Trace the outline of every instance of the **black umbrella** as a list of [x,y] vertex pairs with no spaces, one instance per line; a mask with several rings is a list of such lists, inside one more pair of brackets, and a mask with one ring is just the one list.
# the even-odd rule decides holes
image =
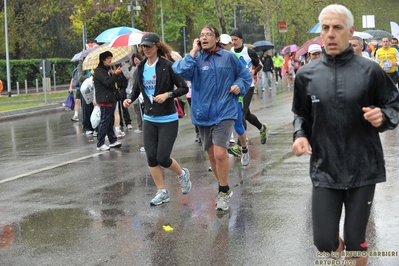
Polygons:
[[272,42],[267,41],[263,40],[265,41],[258,41],[254,43],[253,42],[254,50],[258,52],[260,52],[261,51],[274,49],[274,44],[270,43]]
[[378,30],[379,29],[375,30],[365,30],[364,32],[368,33],[373,36],[373,39],[378,39],[387,38],[391,40],[392,38],[392,34],[388,32],[383,30]]

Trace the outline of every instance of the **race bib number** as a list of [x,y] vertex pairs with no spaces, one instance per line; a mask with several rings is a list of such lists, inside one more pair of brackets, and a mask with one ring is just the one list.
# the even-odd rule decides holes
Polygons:
[[382,67],[384,71],[388,71],[392,69],[392,61],[390,60],[383,60],[382,63]]

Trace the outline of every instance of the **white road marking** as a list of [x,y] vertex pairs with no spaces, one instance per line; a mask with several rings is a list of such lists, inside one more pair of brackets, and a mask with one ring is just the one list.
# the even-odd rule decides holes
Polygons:
[[12,177],[5,179],[0,181],[0,184],[12,181],[25,177],[35,174],[53,169],[73,163],[83,160],[95,157],[110,151],[103,151],[105,152],[100,152],[90,155],[78,158],[65,162],[47,167],[42,168],[34,171],[22,174]]

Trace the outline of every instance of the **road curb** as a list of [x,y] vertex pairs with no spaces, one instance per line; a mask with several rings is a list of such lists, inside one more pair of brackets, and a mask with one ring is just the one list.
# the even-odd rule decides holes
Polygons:
[[51,104],[44,106],[35,107],[27,108],[11,111],[0,112],[0,122],[8,121],[16,119],[23,118],[40,114],[52,113],[54,112],[65,111],[66,108],[61,104],[63,103],[58,103],[54,104]]

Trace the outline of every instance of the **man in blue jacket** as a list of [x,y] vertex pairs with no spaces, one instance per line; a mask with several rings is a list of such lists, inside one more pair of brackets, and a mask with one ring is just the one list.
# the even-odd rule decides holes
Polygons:
[[229,163],[227,150],[235,121],[237,118],[237,103],[239,95],[245,95],[251,84],[252,80],[252,76],[233,53],[226,51],[219,46],[220,35],[218,30],[213,24],[208,24],[202,27],[199,37],[194,40],[192,50],[181,60],[174,63],[173,70],[187,80],[191,81],[192,87],[192,94],[191,117],[194,125],[198,126],[202,142],[203,151],[207,151],[213,171],[219,183],[219,187],[216,205],[216,210],[228,210],[229,206],[229,200],[233,193],[228,185]]

